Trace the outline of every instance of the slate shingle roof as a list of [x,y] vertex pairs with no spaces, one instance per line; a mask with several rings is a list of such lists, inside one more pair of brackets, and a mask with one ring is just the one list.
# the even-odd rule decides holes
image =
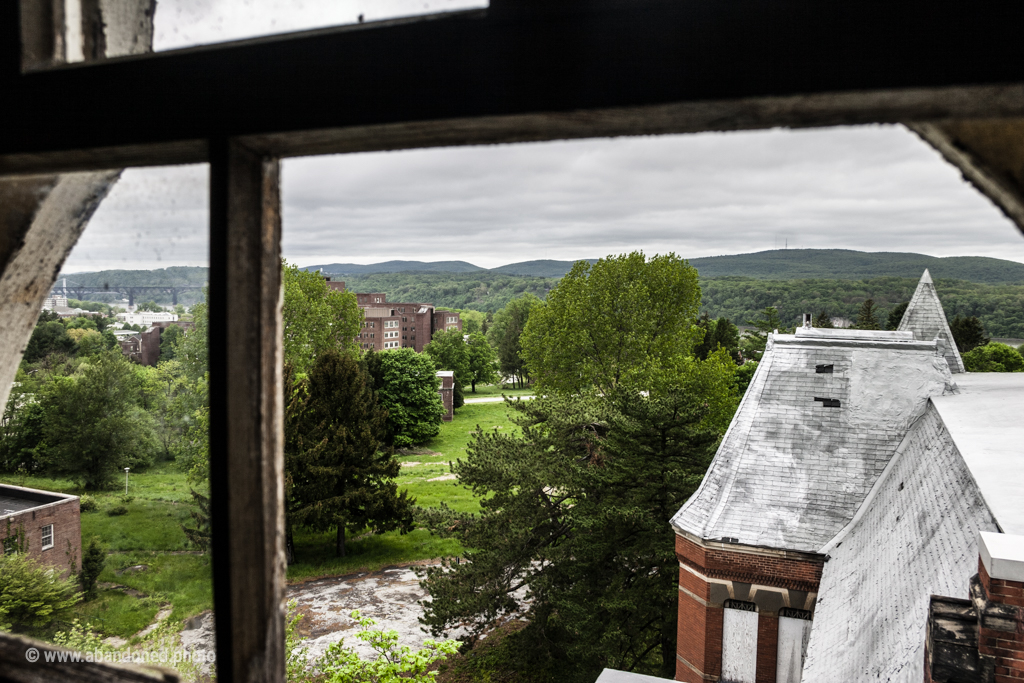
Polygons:
[[834,681],[922,681],[928,601],[931,594],[967,598],[970,577],[978,572],[977,533],[996,530],[995,520],[934,405],[930,401],[922,417],[914,424],[885,474],[879,479],[860,516],[826,551],[830,557],[824,567],[802,679],[805,683],[830,683]]
[[953,338],[940,301],[928,270],[926,268],[898,328],[901,331],[913,331],[915,339],[929,341],[937,337],[943,340],[945,347],[944,355],[952,373],[964,373],[965,369]]
[[[908,332],[824,330],[800,328],[795,335],[772,335],[761,363],[708,472],[698,490],[671,521],[676,528],[703,539],[730,539],[739,544],[816,552],[848,524],[916,418],[922,413],[929,396],[955,391],[949,369],[933,341],[915,341]],[[837,399],[840,407],[829,407],[816,399]],[[817,372],[818,365],[832,365],[832,373]]]

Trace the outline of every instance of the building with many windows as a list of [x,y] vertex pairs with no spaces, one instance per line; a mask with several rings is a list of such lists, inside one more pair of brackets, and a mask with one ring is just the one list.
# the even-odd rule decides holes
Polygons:
[[[459,313],[435,308],[433,304],[415,303],[388,303],[386,293],[375,292],[371,293],[356,293],[358,304],[364,315],[361,331],[356,340],[362,350],[383,350],[397,348],[411,348],[421,353],[436,331],[455,329],[462,331],[462,324]],[[327,278],[328,286],[335,291],[345,291],[345,283]]]

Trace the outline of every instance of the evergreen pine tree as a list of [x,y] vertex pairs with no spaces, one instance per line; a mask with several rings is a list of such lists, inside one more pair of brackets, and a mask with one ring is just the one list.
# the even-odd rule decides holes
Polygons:
[[318,357],[307,378],[295,385],[287,381],[285,400],[285,464],[288,481],[287,501],[289,522],[318,531],[336,530],[336,554],[344,557],[346,531],[370,527],[379,532],[396,529],[406,531],[411,527],[413,502],[404,491],[399,495],[395,481],[401,467],[391,449],[384,449],[387,413],[379,404],[366,369],[350,356],[329,350]]
[[898,330],[900,324],[910,302],[903,302],[893,307],[888,314],[887,325],[886,329],[893,331]]
[[866,330],[876,330],[880,329],[877,317],[877,309],[872,299],[867,299],[862,304],[859,310],[857,320],[853,329]]
[[991,340],[985,336],[984,328],[981,322],[976,316],[962,317],[958,315],[950,323],[950,331],[961,354],[966,353],[978,347],[985,346]]
[[86,600],[90,600],[96,597],[95,587],[99,576],[102,572],[106,561],[106,552],[94,537],[82,557],[82,569],[78,576],[80,584]]
[[832,319],[826,311],[822,310],[813,320],[812,326],[816,328],[821,328],[832,329],[834,326]]
[[208,552],[210,545],[211,534],[210,517],[210,502],[209,498],[191,489],[190,490],[195,508],[189,511],[195,527],[188,527],[183,524],[181,527],[189,543],[202,552]]

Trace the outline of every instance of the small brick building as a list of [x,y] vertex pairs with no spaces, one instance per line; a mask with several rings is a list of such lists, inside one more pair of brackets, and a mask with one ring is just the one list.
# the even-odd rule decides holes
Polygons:
[[4,484],[0,484],[0,552],[24,551],[32,558],[61,570],[65,575],[73,568],[76,573],[81,569],[81,533],[79,497]]
[[447,423],[453,420],[454,400],[454,371],[439,371],[435,374],[441,381],[438,392],[442,400],[445,412],[441,419]]

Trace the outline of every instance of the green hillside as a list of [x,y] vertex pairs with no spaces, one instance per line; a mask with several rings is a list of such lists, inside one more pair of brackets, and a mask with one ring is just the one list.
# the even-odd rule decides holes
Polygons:
[[524,293],[529,292],[543,299],[559,279],[507,275],[487,271],[476,273],[409,273],[377,274],[362,276],[345,276],[346,288],[354,292],[385,292],[390,302],[430,303],[435,305],[484,311],[496,311],[505,306],[511,299]]
[[[859,305],[867,298],[872,298],[885,315],[892,306],[910,299],[917,285],[918,278],[883,277],[863,280],[814,279],[796,280],[766,280],[751,278],[726,278],[702,279],[702,309],[714,317],[724,316],[741,325],[757,316],[758,312],[771,305],[779,309],[781,319],[789,324],[797,324],[802,314],[826,311],[833,317],[855,319]],[[935,285],[948,319],[958,316],[978,316],[990,336],[1024,338],[1024,285],[988,285],[948,279],[935,279]]]
[[888,277],[919,278],[924,270],[929,269],[933,278],[953,279],[986,284],[1024,284],[1024,264],[995,258],[970,256],[942,258],[912,253],[886,252],[864,252],[836,249],[793,249],[690,259],[690,263],[706,278],[737,277],[777,280],[805,279],[809,278],[854,279]]

